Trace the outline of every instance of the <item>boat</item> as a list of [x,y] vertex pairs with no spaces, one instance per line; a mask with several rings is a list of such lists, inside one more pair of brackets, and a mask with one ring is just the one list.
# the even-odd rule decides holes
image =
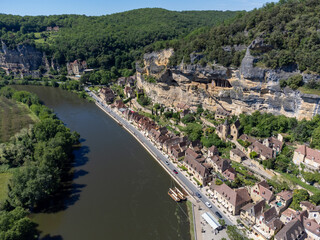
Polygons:
[[168,194],[174,201],[179,202],[181,200],[178,196],[177,194],[173,189],[169,188]]
[[174,190],[177,195],[180,199],[181,200],[186,200],[186,196],[181,192],[183,191],[181,191],[176,187],[175,186]]

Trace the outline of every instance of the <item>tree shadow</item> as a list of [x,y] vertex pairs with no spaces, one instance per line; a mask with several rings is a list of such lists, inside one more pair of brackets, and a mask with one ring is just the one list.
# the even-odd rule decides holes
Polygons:
[[41,240],[63,240],[63,237],[59,235],[52,236],[49,234],[48,234],[43,237],[39,239]]
[[[60,190],[53,196],[39,203],[38,203],[37,207],[33,209],[33,213],[55,213],[66,210],[69,207],[75,204],[79,200],[82,189],[86,187],[86,184],[78,184],[73,181],[79,178],[88,174],[88,171],[81,169],[74,169],[74,167],[82,166],[86,164],[89,158],[86,156],[90,151],[88,146],[81,146],[81,147],[73,151],[74,157],[74,163],[70,166],[70,170],[66,173],[62,181],[62,186]],[[83,143],[84,139],[81,140]]]
[[90,151],[89,147],[87,146],[82,146],[79,148],[74,150],[73,153],[75,161],[74,160],[73,167],[77,167],[85,165],[88,161],[88,157],[86,156]]

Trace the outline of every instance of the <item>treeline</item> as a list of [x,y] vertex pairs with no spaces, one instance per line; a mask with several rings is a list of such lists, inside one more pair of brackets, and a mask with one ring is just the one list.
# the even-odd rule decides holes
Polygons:
[[[140,57],[143,47],[156,41],[173,39],[182,36],[186,35],[193,30],[205,26],[211,26],[234,16],[237,12],[225,11],[192,11],[178,12],[155,8],[153,9],[139,9],[115,14],[96,17],[90,17],[82,15],[65,15],[25,17],[10,15],[0,15],[0,38],[4,40],[8,46],[12,48],[18,44],[23,43],[34,44],[45,52],[48,56],[52,56],[58,63],[63,64],[68,61],[74,61],[75,59],[86,60],[90,68],[97,68],[110,69],[114,66],[118,69],[134,69],[134,63],[136,59]],[[44,32],[47,26],[59,26],[60,30],[56,33],[52,35]]]
[[192,52],[200,53],[205,56],[201,59],[197,59],[201,64],[217,62],[226,66],[232,65],[239,66],[244,55],[245,51],[236,48],[236,46],[244,45],[247,46],[256,38],[261,38],[265,41],[260,48],[256,48],[252,53],[261,59],[256,64],[263,67],[276,68],[293,64],[297,64],[301,71],[309,70],[320,73],[320,40],[319,31],[320,27],[319,23],[320,19],[320,2],[317,0],[281,0],[277,3],[268,3],[263,7],[259,9],[255,9],[247,13],[242,12],[237,14],[233,21],[215,26],[210,29],[205,28],[196,30],[181,40],[175,40],[157,43],[147,49],[174,47],[175,53],[171,60],[171,65],[177,65],[183,60],[188,63]]
[[9,168],[14,169],[12,178],[8,187],[8,198],[1,207],[0,218],[1,225],[0,230],[0,239],[37,239],[36,225],[26,217],[29,209],[36,207],[39,203],[46,200],[56,193],[62,185],[62,181],[69,171],[72,161],[72,152],[74,144],[78,143],[79,135],[66,127],[64,125],[49,108],[41,104],[36,95],[25,91],[17,91],[9,87],[4,87],[0,89],[0,95],[26,104],[34,114],[38,116],[39,122],[35,123],[32,127],[23,130],[17,134],[8,142],[0,145],[0,164]]
[[279,133],[286,133],[285,137],[287,141],[292,142],[297,141],[303,143],[310,143],[311,147],[320,149],[320,115],[316,115],[310,120],[302,119],[304,120],[299,121],[295,118],[290,118],[283,115],[276,116],[269,113],[261,113],[257,111],[250,115],[245,114],[241,114],[239,119],[241,124],[241,130],[242,132],[255,137],[259,137],[263,138],[278,134]]

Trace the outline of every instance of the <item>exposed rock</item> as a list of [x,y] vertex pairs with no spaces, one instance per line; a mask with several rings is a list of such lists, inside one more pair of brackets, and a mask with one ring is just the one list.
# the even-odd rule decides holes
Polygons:
[[31,74],[31,71],[36,70],[38,69],[41,64],[42,66],[43,60],[43,54],[35,48],[33,46],[27,45],[18,45],[17,48],[12,50],[7,48],[6,44],[2,41],[2,50],[0,50],[0,66],[9,72],[13,72],[21,74]]
[[[169,61],[163,58],[164,55],[160,53],[150,54],[147,57],[146,65],[144,69],[137,70],[137,83],[138,87],[143,87],[148,96],[155,102],[162,103],[168,107],[175,106],[180,102],[185,103],[194,108],[200,103],[206,109],[215,111],[219,107],[223,107],[235,114],[239,114],[244,112],[251,113],[256,110],[278,114],[283,114],[289,117],[295,117],[299,119],[305,118],[310,119],[316,114],[320,114],[320,96],[300,93],[289,88],[281,89],[278,82],[282,79],[286,79],[293,75],[300,73],[294,65],[279,69],[274,70],[257,68],[253,65],[254,59],[248,47],[246,56],[239,70],[235,69],[230,69],[217,65],[208,65],[204,67],[194,64],[187,65],[183,64],[169,69],[165,64],[159,65],[160,62],[164,63]],[[144,76],[147,72],[152,75],[157,77],[158,83],[151,83],[144,81]],[[153,72],[149,70],[151,65],[161,66],[161,70]],[[306,79],[315,78],[307,76]],[[158,60],[157,56],[162,58]]]

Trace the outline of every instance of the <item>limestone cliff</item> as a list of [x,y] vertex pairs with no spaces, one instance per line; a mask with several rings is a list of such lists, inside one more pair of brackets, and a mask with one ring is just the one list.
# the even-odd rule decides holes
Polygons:
[[[268,47],[260,41],[255,41],[246,49],[246,54],[239,69],[226,68],[215,64],[205,66],[181,64],[175,67],[168,67],[168,60],[174,52],[170,49],[144,55],[144,68],[137,68],[137,83],[138,87],[143,87],[148,96],[155,102],[161,103],[167,106],[175,106],[181,102],[185,103],[194,108],[200,104],[206,109],[215,111],[218,107],[222,107],[233,112],[233,114],[239,114],[243,112],[251,113],[256,110],[277,114],[281,114],[291,117],[295,117],[299,119],[305,118],[310,119],[316,114],[320,114],[320,96],[305,94],[287,88],[281,89],[279,83],[280,79],[286,79],[293,75],[300,73],[295,66],[290,66],[286,68],[273,70],[271,69],[263,69],[255,66],[256,59],[250,53],[250,49]],[[320,76],[302,74],[305,82],[311,79],[320,80]],[[157,83],[151,83],[148,79],[149,74],[157,79]]]
[[18,45],[16,49],[8,49],[5,43],[2,41],[2,48],[0,51],[0,67],[5,69],[8,73],[11,72],[18,74],[29,74],[33,71],[38,69],[43,63],[43,54],[39,51],[33,47],[29,45]]

